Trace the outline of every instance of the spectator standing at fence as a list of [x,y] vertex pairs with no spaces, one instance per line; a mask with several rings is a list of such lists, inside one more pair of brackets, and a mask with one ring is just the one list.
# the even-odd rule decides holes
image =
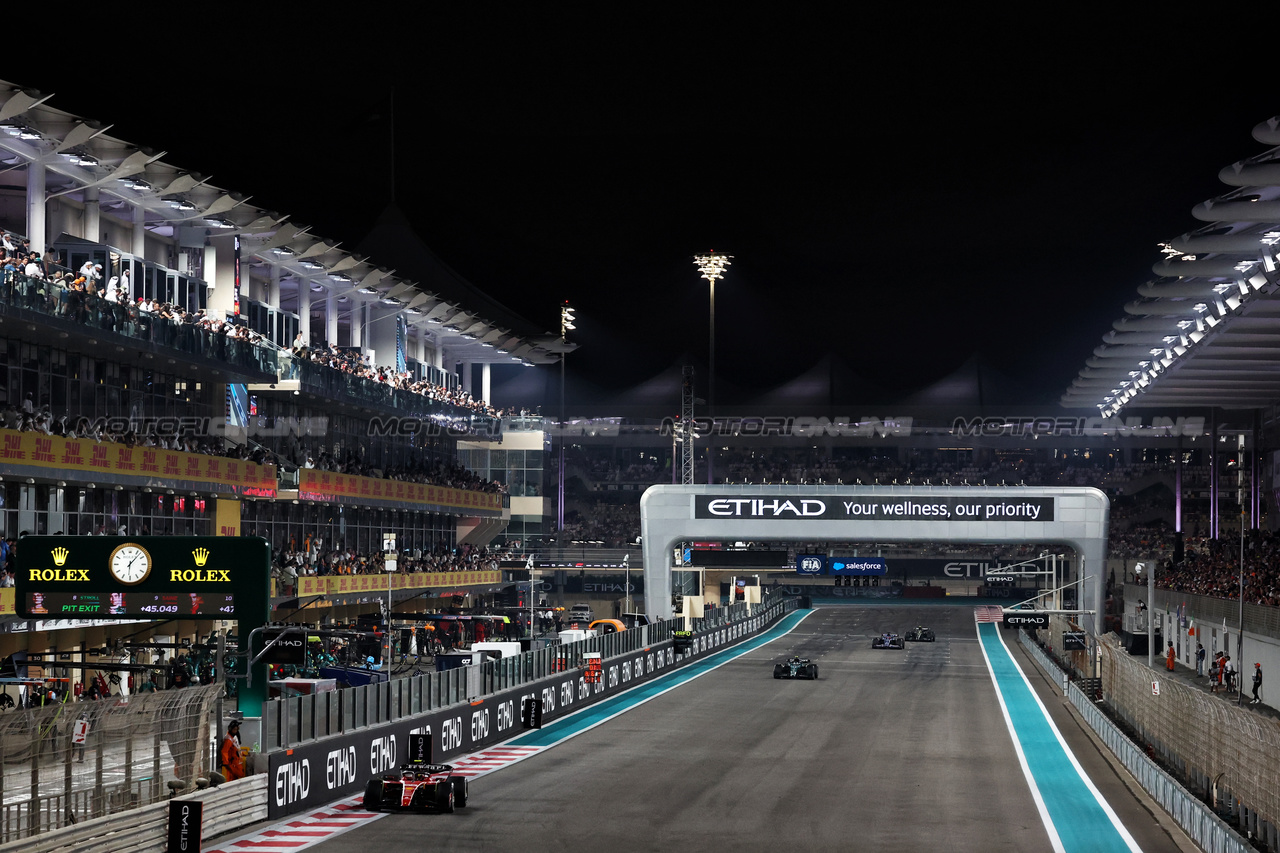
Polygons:
[[1260,662],[1255,662],[1255,666],[1252,683],[1252,698],[1250,704],[1260,703],[1260,691],[1262,686],[1263,676]]
[[1229,693],[1235,686],[1236,666],[1230,655],[1224,655],[1224,678],[1227,689]]
[[1216,692],[1221,679],[1221,660],[1222,654],[1216,651],[1210,666],[1209,674],[1210,692]]
[[1196,672],[1198,678],[1203,675],[1203,669],[1206,653],[1202,644],[1197,643],[1196,658]]
[[228,726],[220,751],[220,761],[222,769],[222,773],[228,781],[244,778],[246,774],[244,760],[240,750],[239,734],[240,724],[239,720],[232,720]]
[[1175,660],[1176,654],[1173,642],[1169,640],[1166,653],[1166,664],[1167,670],[1171,672],[1175,670]]

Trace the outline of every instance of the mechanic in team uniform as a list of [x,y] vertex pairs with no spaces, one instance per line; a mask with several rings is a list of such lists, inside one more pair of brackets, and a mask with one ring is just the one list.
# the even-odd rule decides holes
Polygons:
[[244,778],[246,774],[244,760],[240,750],[239,735],[240,721],[232,720],[228,727],[220,749],[220,760],[223,774],[228,781]]

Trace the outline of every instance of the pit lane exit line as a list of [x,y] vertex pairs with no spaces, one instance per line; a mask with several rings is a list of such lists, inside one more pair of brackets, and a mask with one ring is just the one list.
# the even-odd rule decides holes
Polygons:
[[1142,853],[1137,843],[1085,772],[1063,738],[1027,677],[1010,653],[995,622],[979,622],[977,629],[999,703],[1023,772],[1055,853]]

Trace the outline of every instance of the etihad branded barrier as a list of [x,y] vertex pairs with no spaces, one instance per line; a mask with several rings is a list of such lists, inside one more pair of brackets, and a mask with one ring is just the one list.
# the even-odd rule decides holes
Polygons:
[[544,724],[653,678],[761,631],[787,611],[783,608],[760,615],[695,636],[687,654],[677,656],[670,640],[608,659],[603,665],[603,676],[598,683],[587,683],[585,668],[561,673],[469,703],[460,703],[450,707],[268,755],[268,812],[271,819],[316,808],[337,798],[361,793],[370,777],[406,762],[409,734],[430,734],[433,751],[432,762],[440,763],[521,734],[520,713],[524,699],[541,698]]

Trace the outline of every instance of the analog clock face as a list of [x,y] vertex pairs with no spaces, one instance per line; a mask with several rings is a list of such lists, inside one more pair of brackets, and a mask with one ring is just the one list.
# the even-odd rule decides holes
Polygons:
[[126,543],[117,547],[112,553],[110,560],[110,570],[112,574],[121,584],[134,585],[146,579],[151,570],[151,558],[149,553],[139,545]]

